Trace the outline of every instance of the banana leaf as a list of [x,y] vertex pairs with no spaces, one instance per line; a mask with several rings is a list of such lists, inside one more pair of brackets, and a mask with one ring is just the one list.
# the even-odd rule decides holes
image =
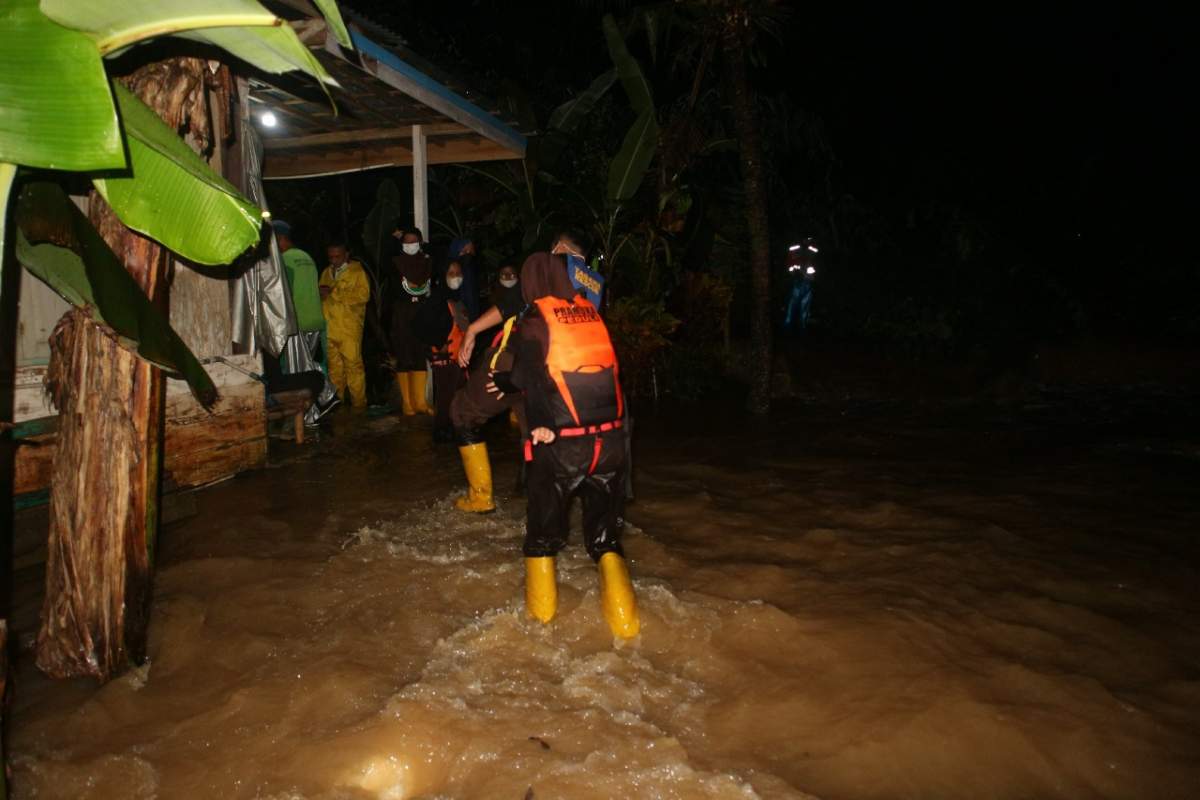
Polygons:
[[124,343],[146,360],[186,380],[197,400],[208,409],[217,399],[216,388],[196,357],[172,328],[163,314],[153,305],[121,262],[58,184],[40,181],[26,184],[18,196],[15,215],[17,260],[70,303],[89,310],[94,319],[109,326]]
[[80,171],[123,168],[126,164],[117,118],[102,61],[93,42],[82,33],[64,28],[47,19],[38,9],[37,0],[5,0],[0,6],[0,160],[42,168]]
[[124,224],[160,242],[184,258],[201,264],[220,265],[229,263],[259,240],[264,213],[215,172],[149,108],[123,86],[114,83],[113,88],[120,110],[130,158],[130,172],[112,175],[97,175],[92,179],[94,184]]
[[640,115],[655,114],[652,90],[637,61],[629,52],[622,36],[611,14],[606,14],[601,22],[610,56],[616,68],[618,76],[634,110]]
[[572,133],[616,80],[617,74],[615,69],[610,69],[596,78],[585,91],[561,104],[552,113],[548,121],[548,127],[567,133]]
[[276,27],[234,27],[201,29],[179,34],[180,37],[216,46],[248,64],[266,72],[278,74],[296,70],[303,71],[324,84],[339,86],[336,80],[328,73],[309,48],[303,44],[289,25],[283,24]]
[[339,9],[335,0],[312,0],[326,20],[327,24],[332,30],[338,43],[343,47],[353,49],[353,45],[349,33],[341,16]]
[[622,146],[610,164],[608,183],[608,197],[617,204],[626,201],[636,192],[642,181],[657,148],[658,128],[655,116],[652,112],[642,114],[634,123],[625,136]]
[[273,26],[280,23],[277,17],[255,0],[206,0],[202,3],[191,0],[122,0],[118,2],[98,2],[94,0],[41,0],[40,7],[46,16],[62,25],[82,32],[92,38],[101,54],[113,53],[143,40],[175,34],[197,28],[247,26]]
[[5,162],[0,162],[0,286],[3,286],[3,269],[6,252],[5,245],[8,199],[16,172],[16,165]]
[[41,0],[42,12],[61,25],[81,31],[92,39],[101,54],[116,54],[141,41],[171,35],[213,45],[262,70],[277,74],[299,69],[325,83],[337,84],[286,22],[278,18],[255,0],[206,0],[202,4],[192,0],[124,0],[120,3],[91,0]]

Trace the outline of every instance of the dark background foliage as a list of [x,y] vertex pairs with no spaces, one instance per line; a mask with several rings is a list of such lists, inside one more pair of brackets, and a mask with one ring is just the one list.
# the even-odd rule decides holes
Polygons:
[[[963,4],[751,3],[766,22],[756,41],[751,75],[768,170],[774,311],[781,319],[787,291],[786,248],[801,237],[814,236],[823,249],[806,348],[856,348],[897,358],[957,360],[1000,370],[1022,368],[1040,346],[1087,339],[1191,348],[1200,340],[1200,268],[1183,239],[1191,225],[1184,164],[1185,77],[1196,65],[1167,20],[1086,3],[1011,4],[983,9]],[[704,40],[696,25],[658,26],[656,38],[647,33],[647,13],[705,3],[582,3],[514,4],[477,0],[384,3],[361,0],[348,5],[407,38],[410,47],[496,100],[527,129],[546,133],[551,112],[611,66],[599,19],[613,12],[652,86],[661,134],[649,174],[614,226],[599,225],[597,210],[610,161],[636,114],[617,84],[571,136],[546,135],[562,153],[528,177],[517,163],[431,169],[434,247],[464,233],[476,238],[491,270],[520,260],[564,224],[629,241],[605,267],[621,336],[670,342],[660,354],[638,352],[632,360],[657,369],[655,389],[696,395],[698,373],[731,360],[751,314],[745,203],[719,59],[703,70]],[[409,201],[407,169],[270,186],[277,215],[290,219],[311,249],[343,236],[356,246],[380,180],[393,179]],[[541,223],[536,230],[515,186],[530,188]]]

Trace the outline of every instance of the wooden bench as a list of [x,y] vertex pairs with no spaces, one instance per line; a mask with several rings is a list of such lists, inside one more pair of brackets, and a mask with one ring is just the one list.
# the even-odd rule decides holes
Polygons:
[[296,445],[304,442],[305,431],[304,416],[312,402],[312,396],[308,388],[274,393],[269,395],[269,401],[275,403],[266,407],[266,416],[268,421],[286,418],[290,416],[294,418],[294,438]]

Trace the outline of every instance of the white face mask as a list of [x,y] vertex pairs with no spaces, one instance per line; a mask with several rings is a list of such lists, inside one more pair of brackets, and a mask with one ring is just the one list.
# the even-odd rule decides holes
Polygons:
[[460,276],[458,277],[449,277],[446,282],[448,288],[452,290],[456,290],[460,288],[463,282],[463,278]]
[[403,243],[402,248],[403,252],[409,255],[417,255],[420,251],[420,243],[415,242],[411,243]]
[[517,285],[518,281],[516,278],[502,278],[499,282],[503,287],[507,288],[511,288]]

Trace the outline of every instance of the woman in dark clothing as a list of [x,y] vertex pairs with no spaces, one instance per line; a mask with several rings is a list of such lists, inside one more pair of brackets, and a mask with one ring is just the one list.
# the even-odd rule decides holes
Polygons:
[[450,415],[451,402],[456,391],[466,383],[466,370],[457,363],[458,351],[469,323],[468,313],[460,295],[464,280],[459,262],[451,262],[446,269],[443,286],[435,287],[431,292],[429,301],[419,305],[413,321],[413,332],[428,348],[433,372],[435,416],[433,437],[436,444],[454,441],[454,429]]
[[396,362],[396,382],[401,395],[403,415],[434,412],[426,402],[426,369],[429,347],[413,332],[413,322],[421,305],[427,302],[430,294],[431,258],[421,251],[422,234],[419,229],[409,228],[401,235],[399,251],[392,255],[392,263],[397,275],[396,288],[393,292],[390,332],[392,354]]
[[521,296],[521,289],[516,269],[511,265],[505,265],[500,269],[496,282],[492,287],[490,294],[491,305],[498,308],[506,308],[516,305],[520,307],[524,307],[524,302]]
[[449,263],[457,263],[462,276],[462,281],[459,298],[471,321],[479,316],[479,290],[477,282],[477,276],[479,269],[475,244],[470,238],[461,238],[452,240],[447,251],[447,256]]

